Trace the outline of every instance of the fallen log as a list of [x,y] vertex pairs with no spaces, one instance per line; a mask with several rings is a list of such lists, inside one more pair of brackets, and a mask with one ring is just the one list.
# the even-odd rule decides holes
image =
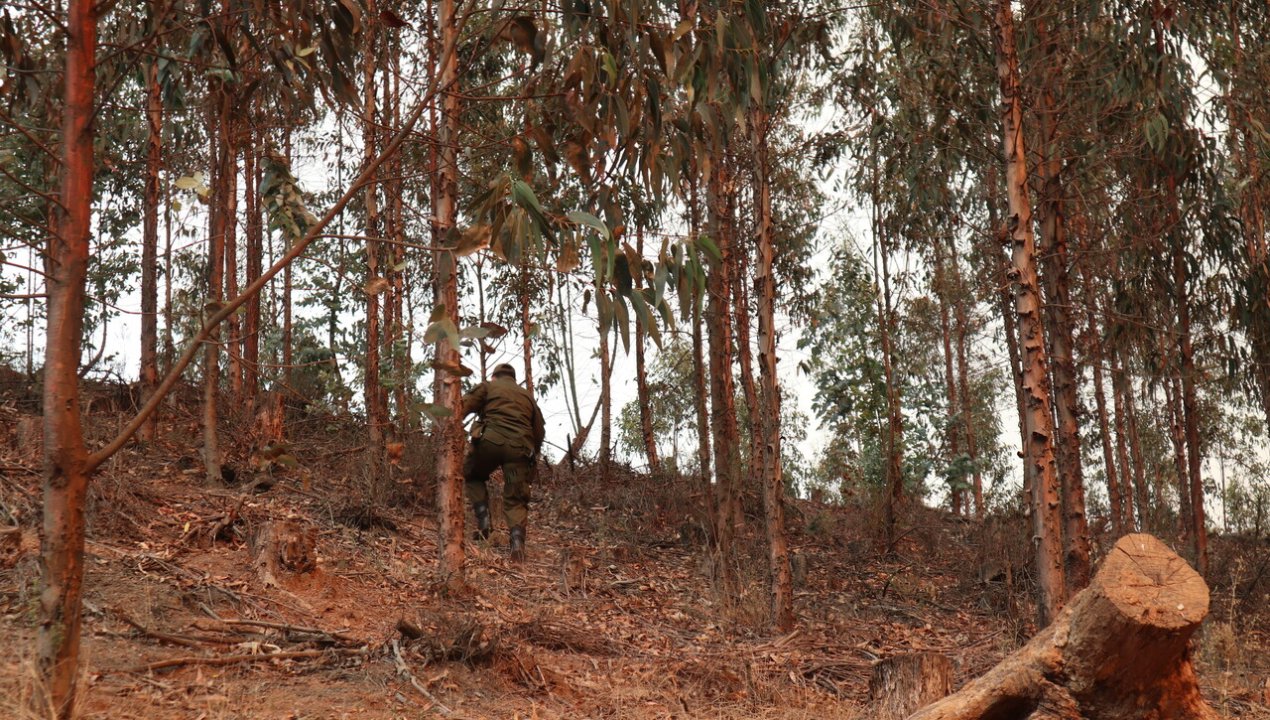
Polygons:
[[1190,566],[1155,537],[1133,533],[1117,542],[1088,588],[1076,595],[1050,626],[1005,660],[958,692],[915,713],[908,720],[1215,720],[1219,717],[1202,699],[1189,653],[1189,639],[1207,614],[1209,599],[1206,583]]

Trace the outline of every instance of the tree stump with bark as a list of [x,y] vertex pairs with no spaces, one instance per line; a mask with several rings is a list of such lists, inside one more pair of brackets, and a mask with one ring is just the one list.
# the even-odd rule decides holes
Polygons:
[[956,693],[913,714],[909,720],[1216,720],[1217,716],[1201,697],[1189,650],[1189,640],[1208,612],[1209,594],[1204,580],[1181,558],[1151,535],[1131,534],[1117,542],[1089,587],[1077,594],[1050,625],[1019,650]]
[[903,720],[917,710],[948,695],[951,691],[953,670],[951,661],[939,653],[926,652],[894,656],[883,660],[874,665],[869,685],[870,705],[870,717],[880,720]]
[[317,534],[314,527],[295,519],[262,522],[253,536],[252,545],[254,564],[262,579],[268,584],[277,585],[277,577],[282,573],[298,574],[311,572],[317,568],[316,540]]
[[20,527],[0,528],[0,568],[10,568],[16,565],[22,554],[22,546],[23,534]]

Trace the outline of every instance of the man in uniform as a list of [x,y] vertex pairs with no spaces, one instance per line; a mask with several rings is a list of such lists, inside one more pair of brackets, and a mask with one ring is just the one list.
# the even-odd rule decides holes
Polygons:
[[501,466],[504,475],[503,506],[510,537],[511,559],[518,561],[524,558],[525,529],[531,486],[535,475],[537,458],[545,438],[544,419],[530,392],[517,383],[514,368],[506,363],[494,367],[491,380],[477,386],[463,398],[463,416],[474,413],[480,417],[472,429],[472,445],[464,463],[465,490],[472,504],[477,524],[475,539],[486,540],[492,530],[486,482],[493,471]]

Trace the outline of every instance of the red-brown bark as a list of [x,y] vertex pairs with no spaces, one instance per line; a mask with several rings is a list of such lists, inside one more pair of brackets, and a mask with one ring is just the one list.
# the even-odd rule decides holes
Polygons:
[[775,316],[776,286],[773,267],[775,236],[772,216],[768,141],[769,116],[761,110],[755,110],[752,123],[756,170],[758,264],[755,277],[758,294],[758,344],[761,390],[760,407],[751,407],[752,416],[757,415],[756,432],[761,458],[751,460],[759,463],[769,550],[770,593],[773,624],[779,631],[788,632],[794,624],[792,583],[784,511],[784,485],[781,448],[780,392],[777,368]]
[[[453,591],[465,587],[464,514],[461,465],[463,460],[463,444],[460,376],[439,368],[436,372],[437,403],[452,410],[451,416],[440,419],[440,440],[437,445],[436,474],[438,483],[439,539],[439,580]],[[442,53],[440,64],[439,86],[443,96],[441,119],[438,129],[439,157],[439,195],[435,198],[438,223],[436,235],[445,236],[457,223],[458,177],[457,146],[460,111],[457,65],[458,30],[454,0],[440,0],[439,13]],[[453,252],[441,249],[435,256],[437,275],[437,302],[444,304],[446,316],[457,325],[459,320],[456,258]],[[459,352],[443,335],[436,348],[437,365],[457,365],[460,360]]]
[[1041,311],[1035,242],[1027,181],[1028,177],[1027,157],[1022,126],[1022,98],[1012,4],[1007,0],[997,0],[993,28],[997,73],[1002,99],[1001,112],[1012,259],[1011,275],[1022,353],[1023,386],[1025,403],[1024,462],[1033,469],[1032,508],[1035,526],[1037,573],[1041,625],[1049,624],[1066,601],[1063,554],[1062,499],[1055,466],[1048,364]]
[[[147,94],[147,147],[145,184],[143,202],[143,219],[141,275],[140,382],[142,397],[147,398],[152,395],[158,382],[157,339],[157,303],[158,297],[157,274],[158,218],[159,205],[162,201],[159,176],[162,165],[162,148],[163,105],[158,74],[158,60],[147,63],[144,71]],[[152,440],[157,432],[158,415],[154,414],[139,432],[140,439]]]
[[1189,640],[1208,613],[1209,593],[1203,579],[1162,543],[1151,535],[1131,534],[1118,541],[1088,588],[1076,595],[1054,622],[1018,651],[956,693],[917,712],[909,720],[1083,720],[1090,717],[1123,720],[1160,720],[1164,718],[1214,720],[1218,717],[1201,696],[1189,652]]
[[44,515],[41,535],[42,587],[39,600],[38,665],[43,695],[35,698],[36,709],[45,712],[51,708],[58,718],[72,718],[77,687],[82,603],[85,496],[91,468],[83,437],[79,400],[78,366],[80,357],[91,226],[94,170],[93,129],[97,17],[93,0],[69,0],[66,21],[67,38],[62,127],[62,156],[59,202],[54,208],[46,264],[48,297],[43,400],[44,442]]
[[[381,215],[379,205],[380,176],[376,172],[364,190],[366,253],[366,354],[363,371],[363,400],[366,408],[368,436],[367,457],[373,474],[378,475],[383,461],[386,419],[380,375],[381,371],[381,333],[380,296],[385,288],[381,286],[385,281],[380,276],[380,243],[375,240],[381,234]],[[376,81],[375,73],[378,59],[378,22],[367,23],[363,40],[364,45],[362,126],[364,163],[374,157],[378,140],[378,124],[382,121],[377,110]],[[377,16],[373,1],[368,9],[371,17]],[[450,312],[457,312],[457,308],[449,307]]]
[[707,180],[711,225],[714,229],[713,239],[721,252],[721,261],[712,266],[707,282],[708,303],[707,310],[710,380],[711,384],[711,424],[714,452],[716,518],[715,541],[724,560],[721,566],[726,584],[731,572],[730,557],[734,550],[733,539],[738,528],[740,512],[739,483],[740,457],[732,361],[734,351],[731,318],[731,232],[726,211],[727,168],[717,157]]
[[[654,432],[645,358],[645,348],[646,332],[638,313],[635,320],[636,340],[636,367],[637,395],[640,411],[640,427],[647,461],[651,472],[656,473],[661,470]],[[643,268],[632,268],[636,289],[642,289],[644,282]],[[637,228],[637,252],[642,261],[644,250],[643,227]]]
[[1074,323],[1068,310],[1073,306],[1070,290],[1066,201],[1062,179],[1062,150],[1059,143],[1059,116],[1057,104],[1063,61],[1056,32],[1049,28],[1046,15],[1052,9],[1044,2],[1029,5],[1030,22],[1042,51],[1041,87],[1038,96],[1038,123],[1041,136],[1041,160],[1038,167],[1040,180],[1040,256],[1043,260],[1045,328],[1053,382],[1052,401],[1057,421],[1053,446],[1062,497],[1064,572],[1068,595],[1089,584],[1089,540],[1085,512],[1081,443],[1079,428],[1078,376],[1073,355]]

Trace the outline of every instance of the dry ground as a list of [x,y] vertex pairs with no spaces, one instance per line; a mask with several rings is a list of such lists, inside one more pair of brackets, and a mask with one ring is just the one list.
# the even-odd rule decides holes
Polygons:
[[[590,467],[543,472],[532,512],[528,561],[516,566],[506,558],[504,531],[489,544],[469,545],[469,593],[448,596],[434,584],[437,535],[428,478],[400,469],[368,479],[356,448],[357,428],[326,419],[293,425],[299,466],[273,474],[241,472],[236,486],[202,488],[189,424],[179,416],[166,439],[123,452],[94,483],[86,589],[84,718],[719,718],[866,718],[869,668],[878,657],[930,649],[954,658],[958,685],[989,667],[1030,635],[1026,543],[1015,522],[971,523],[923,509],[909,514],[897,554],[879,554],[871,512],[858,506],[836,507],[801,501],[790,508],[800,626],[787,636],[767,631],[758,519],[744,531],[737,592],[722,593],[688,481],[616,472],[606,482]],[[1213,611],[1197,653],[1209,699],[1230,717],[1270,717],[1270,566],[1266,541],[1215,540]],[[30,426],[18,432],[19,408],[0,404],[0,509],[24,527],[22,546],[0,560],[0,716],[17,715],[31,686],[30,658],[36,610],[38,480]],[[317,570],[268,578],[253,562],[251,539],[265,523],[289,517],[317,532]],[[421,462],[426,452],[408,443],[402,467]],[[105,437],[118,419],[103,414],[93,431]],[[206,665],[231,656],[249,656],[246,662]],[[423,632],[417,639],[403,636],[402,624]],[[173,667],[144,669],[171,660]]]

